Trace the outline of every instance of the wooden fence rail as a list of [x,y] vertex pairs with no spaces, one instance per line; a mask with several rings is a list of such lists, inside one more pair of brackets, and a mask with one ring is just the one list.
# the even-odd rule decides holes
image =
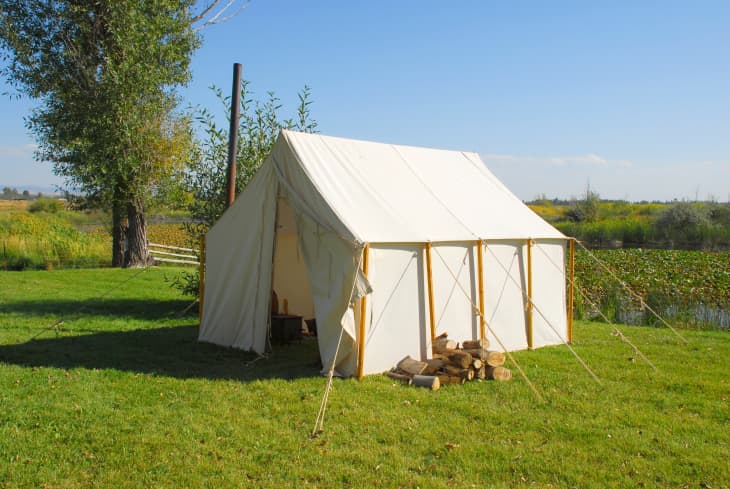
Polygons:
[[[199,258],[195,249],[172,246],[155,243],[148,243],[149,252],[153,259],[158,262],[185,264],[199,266]],[[173,253],[160,250],[172,250],[185,252],[187,254],[177,253]],[[167,257],[176,257],[174,258],[165,258]]]

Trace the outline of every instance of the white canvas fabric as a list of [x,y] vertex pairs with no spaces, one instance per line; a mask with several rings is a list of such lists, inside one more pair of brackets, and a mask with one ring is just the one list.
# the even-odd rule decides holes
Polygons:
[[[526,348],[526,241],[531,238],[540,249],[532,251],[533,301],[543,314],[533,314],[535,347],[563,342],[566,338],[565,283],[565,237],[529,209],[490,172],[475,153],[409,147],[282,131],[269,158],[232,206],[211,229],[207,237],[206,280],[200,340],[264,353],[266,347],[271,286],[287,298],[290,313],[316,317],[320,352],[326,370],[334,361],[339,373],[350,376],[356,372],[361,294],[368,294],[366,315],[364,373],[382,372],[404,357],[427,358],[431,352],[424,244],[432,242],[432,270],[437,334],[446,331],[457,340],[475,338],[479,335],[476,242],[485,242],[484,273],[486,316],[492,330],[492,344],[497,345],[495,334],[509,350]],[[362,250],[369,243],[369,274],[362,276]]]
[[271,165],[265,165],[252,180],[247,188],[209,231],[206,237],[206,274],[203,313],[199,335],[199,340],[263,353],[266,347],[270,309],[271,271],[278,185]]

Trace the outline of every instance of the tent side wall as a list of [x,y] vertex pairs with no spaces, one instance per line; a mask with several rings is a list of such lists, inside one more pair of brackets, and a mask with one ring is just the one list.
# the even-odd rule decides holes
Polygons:
[[199,340],[216,344],[264,353],[267,341],[270,310],[270,298],[274,236],[277,204],[278,185],[272,163],[266,162],[234,203],[208,232],[206,239],[206,278],[203,314],[199,334]]
[[[424,265],[423,246],[419,244],[371,244],[369,254],[368,279],[374,289],[367,299],[366,314],[364,363],[363,373],[370,374],[386,371],[407,355],[417,359],[430,357],[431,342],[426,301],[426,287],[423,275]],[[355,317],[360,318],[360,303],[355,307]]]
[[[369,374],[386,371],[407,355],[421,360],[431,356],[431,329],[429,315],[425,244],[371,244],[368,278],[374,289],[367,302],[364,373]],[[490,329],[487,334],[492,349],[501,350],[500,341],[509,351],[527,349],[527,296],[528,268],[526,239],[487,242],[484,257],[483,275],[485,303],[485,317]],[[479,338],[478,305],[478,267],[476,261],[476,242],[433,244],[431,249],[436,335],[446,332],[457,341]],[[534,243],[531,255],[533,282],[533,347],[561,344],[567,340],[567,324],[565,282],[565,242],[561,240],[539,240]],[[354,316],[360,318],[358,304]]]
[[568,342],[566,276],[566,260],[567,242],[563,240],[542,241],[538,240],[534,242],[532,251],[533,299],[534,306],[533,311],[533,348],[560,344]]

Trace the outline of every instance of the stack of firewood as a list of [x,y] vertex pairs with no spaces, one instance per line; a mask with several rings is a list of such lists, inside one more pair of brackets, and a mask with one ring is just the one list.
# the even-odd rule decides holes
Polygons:
[[412,384],[436,390],[443,384],[460,384],[476,379],[490,379],[502,381],[509,381],[512,377],[512,372],[503,366],[506,356],[501,352],[488,350],[489,342],[485,339],[463,341],[461,345],[451,339],[444,333],[435,339],[432,345],[433,353],[432,358],[424,361],[419,361],[408,356],[401,360],[393,371],[386,373],[389,377],[407,384]]

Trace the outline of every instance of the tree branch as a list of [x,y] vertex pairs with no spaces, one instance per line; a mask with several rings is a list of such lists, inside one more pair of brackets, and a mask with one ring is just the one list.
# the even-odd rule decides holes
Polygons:
[[223,16],[225,13],[235,5],[238,0],[224,0],[213,0],[209,0],[200,13],[192,17],[191,24],[201,23],[193,28],[195,31],[199,31],[209,26],[222,23],[231,19],[237,15],[243,10],[248,7],[250,0],[242,0],[241,6],[231,14]]

